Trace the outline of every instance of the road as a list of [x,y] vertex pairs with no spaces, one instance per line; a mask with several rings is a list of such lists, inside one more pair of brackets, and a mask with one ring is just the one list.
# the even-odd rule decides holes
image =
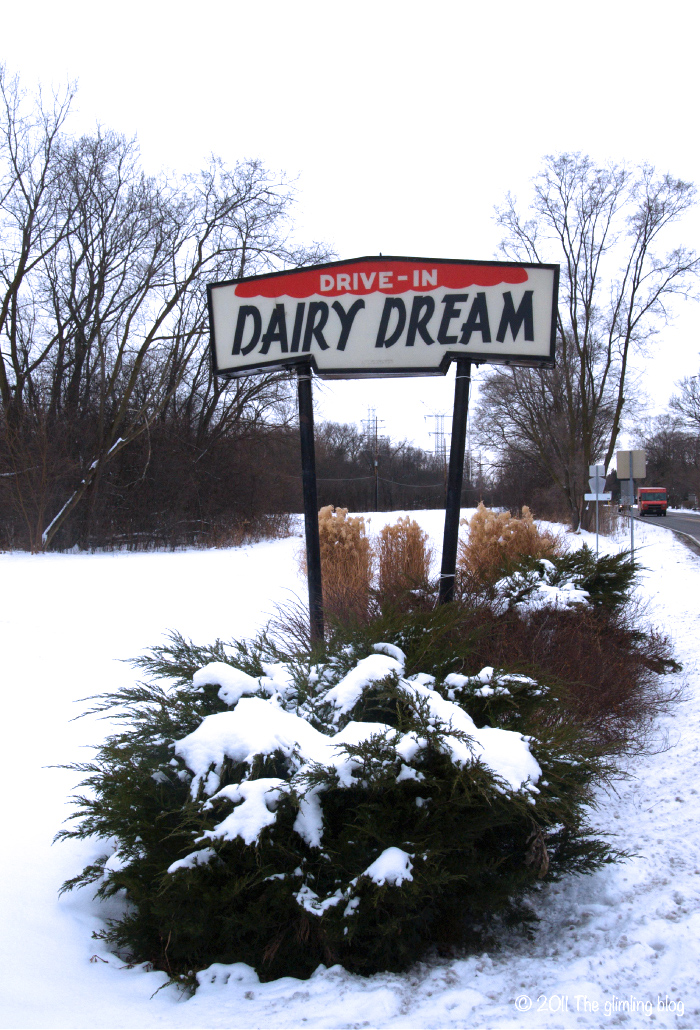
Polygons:
[[646,516],[642,518],[637,515],[635,520],[646,523],[652,523],[663,528],[675,530],[692,537],[700,543],[700,513],[674,513],[669,511],[668,515],[662,518]]

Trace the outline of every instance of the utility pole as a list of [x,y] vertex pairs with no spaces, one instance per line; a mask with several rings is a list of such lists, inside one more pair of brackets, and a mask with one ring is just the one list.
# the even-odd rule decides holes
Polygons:
[[373,443],[373,450],[374,456],[373,460],[375,487],[375,491],[374,508],[375,512],[379,512],[379,488],[378,465],[378,439],[379,441],[378,429],[379,421],[383,425],[383,420],[377,420],[376,409],[368,408],[368,415],[367,419],[362,421],[363,426],[366,426],[365,434],[371,447]]

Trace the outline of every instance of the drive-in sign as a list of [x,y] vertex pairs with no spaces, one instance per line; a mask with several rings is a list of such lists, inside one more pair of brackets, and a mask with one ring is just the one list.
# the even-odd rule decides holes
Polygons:
[[460,261],[380,256],[362,258],[209,285],[208,290],[213,363],[217,375],[236,376],[302,363],[311,365],[322,378],[444,374],[454,358],[466,358],[474,362],[553,367],[559,266],[521,263]]
[[324,621],[313,424],[312,371],[324,378],[375,377],[442,374],[456,360],[455,393],[439,596],[440,603],[452,601],[454,593],[469,392],[472,363],[495,363],[550,368],[554,366],[559,266],[555,265],[386,257],[378,255],[208,285],[213,370],[217,375],[232,377],[296,366],[298,378],[299,416],[311,641],[324,639]]

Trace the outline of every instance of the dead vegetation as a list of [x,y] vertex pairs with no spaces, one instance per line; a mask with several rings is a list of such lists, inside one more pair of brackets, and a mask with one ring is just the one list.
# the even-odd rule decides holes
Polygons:
[[374,558],[364,518],[360,516],[348,516],[348,509],[328,505],[319,510],[319,530],[324,606],[326,613],[336,618],[366,619],[373,574]]
[[[646,617],[630,590],[635,576],[635,564],[623,554],[614,559],[620,567],[612,571],[589,554],[584,563],[606,596],[575,607],[547,606],[529,612],[493,606],[494,583],[542,558],[566,565],[572,562],[563,537],[537,526],[527,507],[520,517],[492,511],[481,505],[469,523],[469,536],[460,540],[459,567],[462,572],[454,605],[436,606],[437,587],[430,579],[431,552],[427,535],[414,520],[404,516],[372,538],[363,517],[350,517],[346,509],[326,507],[319,514],[324,602],[329,640],[337,634],[368,634],[382,640],[399,639],[416,622],[424,660],[444,656],[447,670],[473,676],[486,665],[525,674],[547,684],[559,699],[559,717],[573,721],[591,740],[620,753],[632,754],[650,748],[651,729],[657,715],[681,697],[682,689],[659,676],[678,669],[668,637],[646,625]],[[280,615],[279,627],[301,642],[308,630],[303,610],[294,606]]]
[[469,520],[462,520],[461,525],[468,525],[468,535],[460,540],[458,552],[458,567],[468,579],[481,583],[493,582],[524,558],[549,558],[564,553],[566,548],[562,537],[548,530],[541,529],[537,526],[529,509],[524,505],[520,518],[507,511],[498,513],[480,503],[474,516]]
[[378,569],[378,588],[380,595],[388,597],[396,597],[407,590],[423,587],[429,581],[432,550],[428,544],[428,536],[415,521],[405,516],[392,525],[388,525],[382,528],[374,544]]

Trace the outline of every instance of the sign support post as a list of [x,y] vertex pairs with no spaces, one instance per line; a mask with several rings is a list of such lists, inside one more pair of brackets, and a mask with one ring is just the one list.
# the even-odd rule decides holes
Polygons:
[[443,542],[439,597],[439,604],[449,603],[454,599],[454,595],[459,528],[469,397],[471,377],[471,361],[461,358],[456,361],[456,372],[453,417]]
[[633,511],[634,503],[634,486],[635,480],[643,480],[646,476],[646,452],[642,449],[616,452],[617,464],[617,477],[621,480],[627,480],[629,484],[629,500],[630,508],[629,512],[630,526],[630,546],[631,556],[634,557],[634,515]]
[[[400,376],[445,375],[453,362],[457,362],[453,429],[447,490],[440,594],[440,604],[454,599],[456,563],[471,367],[483,363],[543,368],[555,367],[559,266],[550,264],[401,257],[375,255],[244,277],[207,285],[213,374],[228,378],[297,368],[311,642],[323,640],[324,626],[312,403],[311,374],[330,379]],[[375,504],[378,508],[377,425],[375,419]]]
[[311,364],[297,366],[301,456],[308,587],[309,599],[310,639],[313,644],[323,639],[323,606],[317,492],[311,375]]
[[633,452],[629,450],[629,472],[631,499],[630,510],[630,527],[631,549],[631,557],[634,558],[634,517],[633,513],[634,499],[634,488],[633,465]]

